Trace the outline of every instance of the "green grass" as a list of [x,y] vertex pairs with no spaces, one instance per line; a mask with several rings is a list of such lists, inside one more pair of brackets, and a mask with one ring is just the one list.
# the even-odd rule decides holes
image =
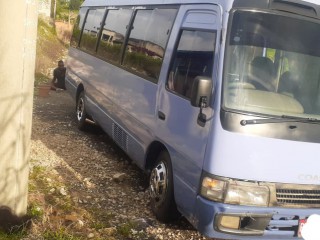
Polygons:
[[49,24],[48,21],[40,17],[38,19],[38,37],[41,37],[46,39],[47,40],[52,41],[56,41],[56,31],[53,25]]
[[21,232],[9,234],[5,233],[1,231],[0,232],[0,239],[3,240],[19,240],[26,236],[27,234],[25,230],[24,230]]
[[53,68],[57,67],[57,61],[63,58],[66,47],[63,42],[59,41],[54,25],[49,23],[49,20],[44,18],[39,17],[38,21],[37,40],[36,63],[36,67],[35,71],[36,75],[35,84],[38,84],[38,82],[46,81],[48,80],[45,76],[50,74]]
[[48,83],[52,82],[51,81],[51,79],[47,76],[41,73],[35,73],[35,80],[34,85],[37,86],[41,84]]
[[28,207],[27,211],[27,215],[34,219],[39,218],[41,218],[43,216],[44,212],[42,208],[36,204],[35,203],[31,203]]
[[117,233],[125,237],[129,237],[131,234],[131,229],[134,229],[136,226],[137,225],[131,222],[127,222],[129,223],[126,223],[120,226],[118,226],[117,231]]
[[68,232],[66,228],[65,228],[62,227],[57,230],[48,230],[44,232],[43,237],[46,240],[83,240],[84,238],[76,236],[74,236]]

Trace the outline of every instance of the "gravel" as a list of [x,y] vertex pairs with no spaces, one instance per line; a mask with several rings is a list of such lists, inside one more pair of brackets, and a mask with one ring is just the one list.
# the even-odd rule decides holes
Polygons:
[[[44,174],[34,177],[30,180],[32,185],[38,182],[34,190],[30,190],[28,203],[37,204],[44,212],[43,218],[33,221],[33,230],[28,239],[39,239],[51,230],[56,231],[59,227],[67,230],[68,236],[76,236],[80,239],[195,239],[207,239],[199,234],[184,218],[172,224],[162,224],[156,220],[150,209],[146,178],[143,172],[135,165],[129,159],[100,128],[93,124],[84,132],[79,131],[76,126],[75,115],[75,104],[67,92],[57,92],[51,91],[50,96],[45,98],[35,97],[34,104],[32,139],[30,169],[31,174],[38,168],[44,169]],[[39,179],[44,179],[45,187],[38,187]],[[70,203],[67,208],[64,204]]]

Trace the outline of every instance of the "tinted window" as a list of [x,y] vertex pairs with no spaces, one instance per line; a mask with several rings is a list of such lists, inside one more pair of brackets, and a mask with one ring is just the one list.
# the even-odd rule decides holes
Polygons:
[[98,55],[104,59],[108,61],[116,62],[118,63],[120,59],[120,54],[122,45],[124,42],[125,35],[127,30],[132,13],[132,9],[119,9],[117,10],[109,10],[106,18],[101,37],[101,39],[98,50]]
[[155,82],[158,80],[164,54],[165,48],[170,32],[176,13],[176,9],[154,9],[152,10],[138,10],[136,15],[125,52],[124,65],[128,68],[142,76]]
[[190,98],[191,88],[195,77],[200,76],[206,76],[210,77],[212,75],[214,54],[216,37],[216,33],[211,32],[197,31],[190,31],[184,30],[181,35],[177,50],[174,56],[172,65],[170,69],[168,83],[168,88],[180,95]]
[[80,46],[81,48],[90,52],[94,52],[96,48],[97,40],[99,33],[105,10],[103,9],[92,9],[94,10],[89,10],[85,23],[81,40]]
[[81,33],[82,28],[85,17],[87,10],[87,8],[81,8],[75,24],[74,27],[72,36],[71,41],[71,46],[76,47],[77,47],[80,39]]

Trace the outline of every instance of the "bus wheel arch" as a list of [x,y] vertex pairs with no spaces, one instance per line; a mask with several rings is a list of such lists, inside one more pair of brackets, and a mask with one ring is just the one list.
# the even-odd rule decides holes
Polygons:
[[155,143],[149,152],[148,156],[149,158],[147,162],[146,167],[151,170],[149,177],[149,189],[151,200],[151,208],[157,219],[163,222],[170,222],[179,218],[181,214],[178,212],[174,198],[174,194],[173,173],[171,159],[169,153],[165,147],[160,143]]

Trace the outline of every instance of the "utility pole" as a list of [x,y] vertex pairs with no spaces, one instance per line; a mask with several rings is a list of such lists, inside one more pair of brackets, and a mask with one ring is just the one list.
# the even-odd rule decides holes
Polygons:
[[29,169],[28,162],[31,140],[32,110],[35,62],[37,23],[37,0],[12,0],[8,1],[0,1],[0,88],[0,175],[0,207],[5,207],[10,208],[13,214],[20,216],[26,214],[27,207],[28,185],[28,177]]
[[53,16],[54,22],[56,18],[56,12],[57,4],[56,0],[54,0],[54,5]]

